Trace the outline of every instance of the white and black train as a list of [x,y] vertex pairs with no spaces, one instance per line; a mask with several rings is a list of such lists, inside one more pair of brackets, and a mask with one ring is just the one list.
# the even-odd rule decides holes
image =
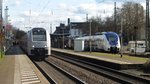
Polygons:
[[51,42],[49,33],[45,30],[47,29],[41,28],[32,28],[31,30],[26,33],[26,35],[24,35],[20,41],[20,46],[24,49],[22,50],[26,50],[24,51],[29,55],[44,56],[44,55],[47,56],[51,54]]
[[[118,34],[117,34],[114,32],[102,32],[101,34],[89,36],[80,37],[75,39],[74,44],[74,50],[77,51],[89,51],[90,49],[90,44],[91,46],[91,50],[94,51],[105,51],[114,53],[118,53],[120,50],[120,40]],[[90,43],[91,41],[91,45]]]

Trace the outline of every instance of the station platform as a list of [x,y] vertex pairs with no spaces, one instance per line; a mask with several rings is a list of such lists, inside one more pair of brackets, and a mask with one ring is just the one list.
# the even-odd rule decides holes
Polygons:
[[90,52],[92,53],[88,52],[76,52],[72,50],[63,49],[53,48],[52,47],[52,52],[58,53],[59,52],[66,53],[70,55],[68,56],[79,56],[79,58],[84,57],[84,59],[87,59],[99,62],[105,66],[109,65],[110,68],[118,69],[120,70],[125,69],[129,69],[138,68],[142,66],[148,59],[149,58],[136,57],[125,55],[122,56],[124,57],[120,57],[120,54],[103,53],[99,52]]
[[27,56],[22,52],[18,46],[14,46],[10,48],[6,53],[6,54],[2,60],[0,60],[0,84],[49,84],[48,80],[47,80],[37,68],[28,57],[29,56]]

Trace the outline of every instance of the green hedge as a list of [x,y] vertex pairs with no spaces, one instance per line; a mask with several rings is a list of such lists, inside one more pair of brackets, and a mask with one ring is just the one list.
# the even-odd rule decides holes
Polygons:
[[150,59],[146,60],[148,61],[143,65],[143,71],[149,73],[150,73]]
[[0,59],[3,59],[4,55],[4,52],[2,51],[0,51]]

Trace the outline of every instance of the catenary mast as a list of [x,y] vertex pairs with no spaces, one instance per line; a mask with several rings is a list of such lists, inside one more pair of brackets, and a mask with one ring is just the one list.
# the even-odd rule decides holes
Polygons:
[[150,46],[149,48],[150,44],[149,46],[150,42],[150,33],[149,35],[150,30],[149,27],[150,29],[149,22],[149,0],[146,0],[146,22],[145,31],[145,35],[146,39],[145,37],[146,41],[146,51],[149,51]]

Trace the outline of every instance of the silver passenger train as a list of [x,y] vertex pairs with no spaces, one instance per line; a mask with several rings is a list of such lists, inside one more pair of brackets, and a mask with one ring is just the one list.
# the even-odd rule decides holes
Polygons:
[[[113,32],[102,32],[101,34],[90,36],[81,37],[74,39],[77,41],[81,40],[83,44],[82,43],[83,47],[83,51],[84,49],[86,51],[90,49],[90,39],[91,41],[91,45],[92,51],[104,51],[108,52],[117,53],[120,51],[120,46],[121,48],[119,36],[117,33]],[[75,47],[79,45],[78,43],[76,46],[75,44]]]
[[20,45],[23,50],[25,50],[25,52],[29,55],[36,55],[41,56],[45,55],[46,56],[51,55],[51,45],[50,41],[51,42],[49,33],[45,30],[47,29],[41,28],[35,28],[31,29],[30,31],[28,31],[26,35],[24,35],[20,41]]

